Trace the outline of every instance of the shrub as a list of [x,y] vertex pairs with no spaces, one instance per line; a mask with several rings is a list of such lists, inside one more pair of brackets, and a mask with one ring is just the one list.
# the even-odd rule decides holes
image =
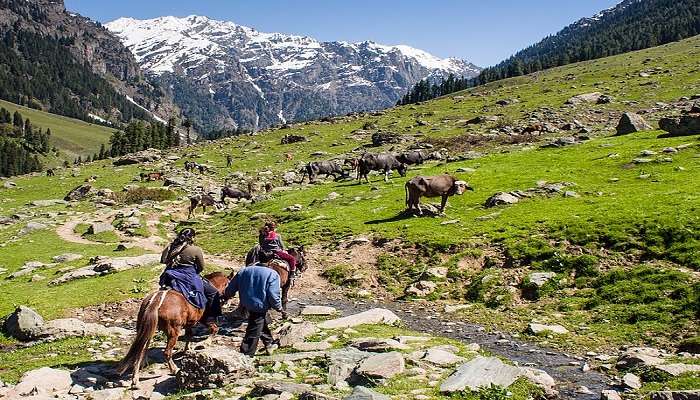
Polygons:
[[320,274],[330,282],[336,285],[341,286],[355,287],[359,286],[359,281],[354,278],[356,270],[350,265],[346,264],[336,264],[328,267]]
[[515,267],[533,264],[533,262],[546,260],[556,256],[557,250],[550,245],[547,241],[541,238],[528,238],[514,241],[507,241],[504,243],[506,248],[506,256],[508,264]]

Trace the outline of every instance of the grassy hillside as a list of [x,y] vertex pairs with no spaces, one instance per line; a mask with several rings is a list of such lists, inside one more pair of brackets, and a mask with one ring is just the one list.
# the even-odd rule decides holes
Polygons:
[[68,159],[72,159],[80,156],[84,157],[99,152],[100,144],[108,144],[109,140],[114,129],[63,116],[56,115],[22,106],[12,103],[6,101],[0,100],[0,107],[4,107],[12,113],[17,110],[26,118],[30,119],[34,125],[43,129],[50,128],[52,133],[51,144],[66,154]]
[[[84,165],[76,176],[61,170],[58,177],[17,177],[16,188],[0,189],[0,215],[21,215],[0,228],[2,263],[9,275],[31,259],[45,262],[69,249],[87,255],[112,254],[108,245],[68,244],[47,230],[21,236],[17,234],[31,219],[58,225],[73,217],[85,220],[105,208],[86,200],[75,205],[27,206],[33,200],[59,198],[90,176],[98,176],[92,186],[121,192],[126,184],[147,185],[134,179],[140,171],[165,170],[168,176],[182,175],[184,161],[191,159],[211,166],[214,172],[184,190],[194,191],[196,185],[211,186],[273,183],[280,188],[255,203],[231,206],[225,211],[187,220],[181,210],[188,204],[184,191],[177,191],[183,201],[179,209],[168,202],[142,205],[143,213],[157,213],[157,232],[193,225],[198,231],[197,242],[209,253],[239,259],[256,240],[256,230],[264,220],[276,220],[287,243],[309,245],[313,267],[351,296],[361,296],[364,288],[380,300],[413,299],[403,291],[418,280],[435,281],[437,290],[426,296],[429,306],[446,303],[468,303],[470,307],[453,318],[483,324],[489,329],[521,334],[529,322],[559,323],[571,332],[561,337],[528,337],[582,354],[589,350],[612,351],[622,345],[643,344],[672,349],[684,340],[697,335],[700,325],[700,136],[661,139],[658,129],[615,138],[614,128],[622,111],[640,112],[653,126],[663,116],[677,114],[690,103],[679,98],[700,94],[700,36],[661,47],[573,65],[495,83],[422,104],[395,108],[382,112],[300,124],[281,129],[173,150],[180,159],[115,168],[109,160]],[[0,280],[0,314],[8,312],[16,304],[30,304],[49,316],[61,315],[71,307],[142,296],[142,287],[154,282],[160,270],[155,267],[52,287],[43,280]],[[375,175],[370,184],[331,180],[284,186],[281,178],[311,160],[356,157],[364,152],[397,151],[414,144],[433,145],[432,151],[444,148],[451,158],[410,168],[407,178],[393,177],[388,184]],[[410,177],[448,172],[470,182],[476,191],[451,199],[445,217],[421,218],[404,216],[404,184]],[[515,205],[486,208],[483,203],[494,193],[530,189],[543,182],[569,184],[563,192],[524,199]],[[602,92],[614,99],[608,104],[564,105],[568,97],[591,92]],[[371,134],[380,130],[402,134],[402,144],[371,147]],[[577,145],[559,148],[540,147],[556,138],[575,135],[591,137]],[[553,278],[541,287],[532,287],[531,272],[552,272]],[[521,134],[523,127],[546,124],[556,129],[540,135]],[[280,139],[287,134],[304,135],[310,141],[282,146]],[[369,237],[374,243],[348,247],[349,238]],[[473,124],[466,122],[476,116],[494,116],[496,120]],[[40,274],[53,274],[66,267],[59,264]],[[227,154],[234,155],[233,168],[225,168]],[[447,274],[435,275],[427,271],[440,266]],[[293,204],[301,205],[301,211],[286,211]],[[698,377],[690,377],[690,386],[699,386]],[[581,125],[572,130],[564,129],[566,124]],[[88,288],[87,296],[74,296]],[[119,203],[115,209],[133,206]]]

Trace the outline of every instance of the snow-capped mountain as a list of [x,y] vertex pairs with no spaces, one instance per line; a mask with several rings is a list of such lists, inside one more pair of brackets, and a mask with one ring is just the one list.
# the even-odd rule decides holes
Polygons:
[[357,111],[382,109],[393,105],[416,82],[427,77],[436,79],[451,73],[460,76],[476,76],[481,68],[459,59],[441,59],[409,46],[387,46],[368,41],[359,43],[337,42],[321,42],[311,37],[259,32],[248,27],[200,16],[164,17],[148,20],[122,18],[104,25],[117,35],[132,52],[144,70],[171,91],[175,100],[196,123],[209,127],[240,127],[255,129],[292,121],[299,121]]

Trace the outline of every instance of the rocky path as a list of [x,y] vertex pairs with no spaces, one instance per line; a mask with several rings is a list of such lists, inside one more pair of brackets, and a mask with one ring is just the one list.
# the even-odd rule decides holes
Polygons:
[[408,329],[454,339],[467,343],[476,343],[493,354],[510,360],[522,366],[529,366],[544,370],[554,378],[557,383],[556,387],[561,398],[590,400],[599,398],[602,390],[608,389],[607,376],[595,371],[582,372],[582,366],[585,362],[582,358],[565,354],[514,338],[509,334],[498,332],[487,332],[482,326],[451,319],[444,313],[434,310],[428,304],[404,302],[377,303],[371,302],[356,302],[343,298],[332,298],[315,296],[307,293],[299,296],[297,301],[290,303],[290,309],[295,311],[305,304],[321,304],[335,307],[344,314],[352,314],[377,307],[390,309],[400,317]]

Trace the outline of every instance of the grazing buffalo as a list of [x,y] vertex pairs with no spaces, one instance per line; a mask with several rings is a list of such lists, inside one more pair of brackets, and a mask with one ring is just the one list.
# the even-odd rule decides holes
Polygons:
[[304,168],[302,172],[302,182],[305,175],[309,175],[309,182],[315,181],[316,177],[320,175],[331,176],[336,180],[340,178],[347,177],[347,173],[343,170],[341,165],[334,161],[317,161],[308,163]]
[[195,210],[199,206],[201,206],[204,213],[206,213],[206,207],[210,207],[213,206],[218,209],[220,204],[216,201],[212,195],[208,194],[199,194],[190,197],[190,204],[188,216],[188,220],[192,216]]
[[397,156],[397,160],[402,163],[409,165],[419,165],[424,163],[425,158],[421,151],[410,151],[402,153]]
[[419,215],[423,215],[420,206],[420,197],[441,197],[440,213],[444,212],[448,197],[455,195],[462,195],[467,190],[473,190],[465,181],[461,181],[450,175],[445,174],[436,176],[418,176],[408,181],[405,186],[407,211],[412,211],[414,208],[418,210]]
[[250,192],[246,192],[236,188],[229,187],[225,187],[222,189],[221,202],[223,204],[226,198],[231,198],[237,200],[244,199],[251,200],[252,196]]
[[385,176],[384,179],[388,183],[388,176],[392,170],[396,170],[402,177],[406,175],[408,167],[405,163],[400,162],[394,155],[387,153],[383,153],[381,154],[365,154],[360,158],[358,168],[358,180],[362,180],[363,176],[368,184],[369,182],[368,175],[370,171],[383,171]]
[[164,176],[164,172],[152,172],[148,173],[140,173],[140,177],[141,181],[154,181],[163,180]]

